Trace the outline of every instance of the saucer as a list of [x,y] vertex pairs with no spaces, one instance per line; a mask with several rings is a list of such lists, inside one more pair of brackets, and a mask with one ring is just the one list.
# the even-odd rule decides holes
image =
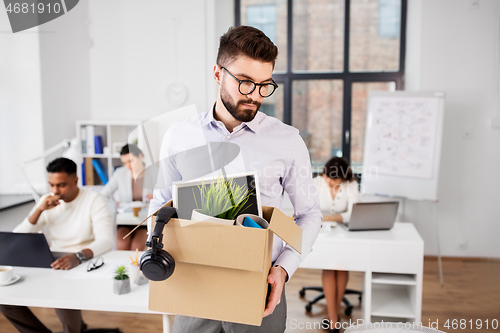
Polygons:
[[10,281],[5,282],[1,283],[0,282],[0,286],[5,286],[10,285],[18,281],[21,277],[19,274],[15,274],[14,272],[13,276]]

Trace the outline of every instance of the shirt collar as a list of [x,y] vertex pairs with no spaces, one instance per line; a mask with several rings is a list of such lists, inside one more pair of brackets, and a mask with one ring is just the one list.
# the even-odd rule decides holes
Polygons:
[[[243,122],[244,126],[245,125],[251,130],[255,133],[257,133],[259,129],[261,123],[264,119],[266,115],[259,111],[258,111],[253,120],[249,122]],[[215,107],[215,103],[211,111],[206,113],[208,114],[206,116],[202,123],[202,126],[205,126],[212,122],[214,123],[218,121],[214,118]]]
[[249,122],[244,123],[247,127],[255,133],[258,133],[259,128],[262,121],[264,120],[265,116],[262,112],[258,111],[255,116],[253,120]]
[[202,123],[202,127],[207,125],[213,122],[215,123],[216,121],[213,115],[215,110],[215,103],[211,111],[207,112],[207,114],[205,118]]

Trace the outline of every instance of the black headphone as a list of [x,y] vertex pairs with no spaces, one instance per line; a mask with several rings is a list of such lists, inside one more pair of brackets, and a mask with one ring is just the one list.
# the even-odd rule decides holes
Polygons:
[[162,249],[163,245],[162,241],[163,235],[163,228],[168,223],[171,218],[177,218],[176,208],[171,207],[163,207],[158,211],[157,215],[155,228],[146,243],[146,246],[151,247],[142,256],[140,261],[139,268],[147,279],[154,281],[162,281],[167,279],[173,274],[175,267],[175,262],[173,257],[169,253]]

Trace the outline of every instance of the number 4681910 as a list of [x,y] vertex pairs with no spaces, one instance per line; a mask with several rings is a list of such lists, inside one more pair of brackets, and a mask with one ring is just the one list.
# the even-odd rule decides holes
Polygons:
[[486,319],[487,320],[478,319],[474,321],[471,319],[467,321],[466,319],[455,319],[451,320],[449,319],[445,322],[444,327],[448,329],[488,329],[490,328],[494,329],[498,329],[499,324],[497,319],[490,320]]
[[50,13],[58,13],[61,11],[61,7],[60,3],[56,3],[50,4],[39,3],[35,6],[34,2],[30,4],[26,3],[9,3],[6,8],[6,10],[9,14],[12,13],[40,13],[40,14],[45,12]]

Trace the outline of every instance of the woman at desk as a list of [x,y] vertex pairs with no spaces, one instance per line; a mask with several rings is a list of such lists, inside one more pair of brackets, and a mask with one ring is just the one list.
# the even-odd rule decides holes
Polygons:
[[[314,179],[319,192],[319,196],[320,208],[323,214],[323,221],[328,221],[340,223],[348,222],[350,218],[352,209],[354,203],[359,202],[359,193],[358,184],[354,177],[348,162],[345,158],[333,157],[327,162],[323,168],[323,173]],[[322,276],[323,290],[327,304],[328,314],[328,321],[340,321],[339,310],[340,306],[346,287],[348,279],[348,271],[330,270],[323,270]],[[338,330],[333,329],[332,332],[338,332]]]
[[[148,202],[152,197],[151,191],[143,188],[143,180],[145,166],[143,162],[143,153],[135,144],[129,144],[122,147],[120,154],[120,159],[124,166],[116,169],[111,178],[100,193],[109,198],[113,198],[114,194],[117,193],[117,204],[130,203],[133,201],[144,201]],[[144,250],[147,237],[147,227],[139,227],[132,235],[125,239],[122,238],[134,228],[130,226],[118,226],[117,231],[117,250],[136,250],[134,249]],[[137,177],[135,180],[134,175]]]

